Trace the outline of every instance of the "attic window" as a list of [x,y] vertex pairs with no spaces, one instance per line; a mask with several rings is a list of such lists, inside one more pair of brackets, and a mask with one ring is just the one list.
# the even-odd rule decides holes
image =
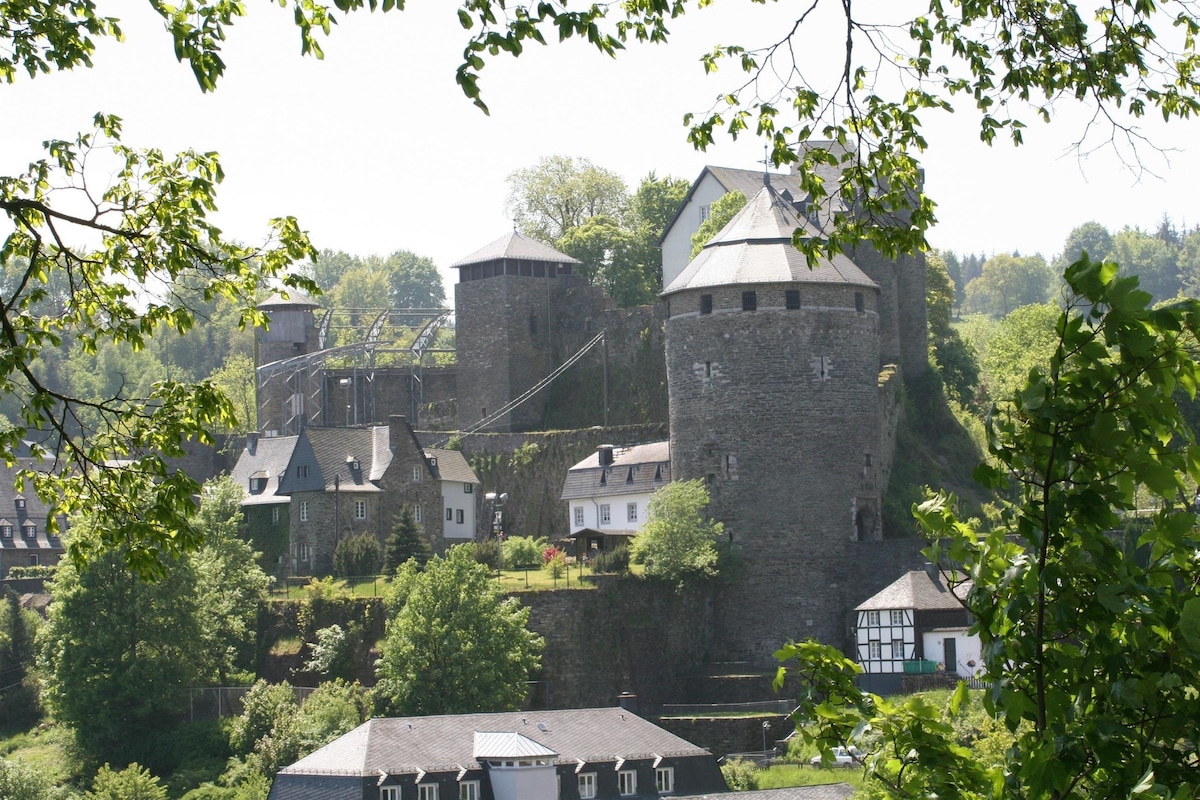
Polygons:
[[0,538],[11,539],[13,535],[13,526],[10,524],[4,524],[0,526]]
[[26,539],[31,539],[36,538],[37,530],[36,524],[31,521],[23,524],[23,534]]
[[296,469],[297,477],[302,478],[309,476],[309,465],[299,465]]
[[15,499],[15,507],[18,509],[26,509],[26,497],[19,495]]
[[602,471],[600,482],[600,486],[606,486],[607,482],[608,470],[606,469]]
[[654,479],[655,482],[662,482],[662,466],[657,464]]
[[630,484],[634,482],[634,468],[630,467],[628,470],[626,481],[627,484]]
[[249,477],[249,492],[253,494],[262,493],[266,488],[269,475],[265,472],[257,472]]
[[352,456],[348,456],[346,460],[346,464],[351,471],[359,471],[361,468],[360,461]]

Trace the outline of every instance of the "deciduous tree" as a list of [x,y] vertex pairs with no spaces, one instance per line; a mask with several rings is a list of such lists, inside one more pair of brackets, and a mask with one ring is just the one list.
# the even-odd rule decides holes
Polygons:
[[645,576],[670,582],[680,589],[689,581],[714,577],[718,571],[718,553],[716,544],[724,530],[721,523],[705,519],[704,513],[710,499],[702,479],[675,481],[656,491],[649,500],[647,520],[633,541],[631,555],[633,562],[645,564]]
[[470,546],[452,547],[445,557],[433,557],[422,572],[413,577],[402,607],[392,609],[377,671],[376,705],[387,714],[416,715],[510,710],[517,708],[527,693],[526,681],[540,663],[543,638],[525,628],[530,611],[515,598],[505,597],[485,567],[474,560]]
[[542,158],[535,166],[516,170],[508,176],[509,190],[507,208],[521,231],[532,237],[553,245],[572,229],[577,228],[594,217],[607,217],[622,221],[629,203],[628,190],[620,176],[592,163],[589,159],[556,155]]
[[967,311],[1000,317],[1021,306],[1047,302],[1056,283],[1055,274],[1040,255],[1025,257],[1003,254],[988,259],[983,265],[982,274],[967,284],[964,307]]
[[732,218],[745,206],[748,201],[745,195],[739,191],[727,193],[710,206],[710,211],[709,215],[692,236],[690,257],[694,258],[702,249],[706,243],[719,233]]

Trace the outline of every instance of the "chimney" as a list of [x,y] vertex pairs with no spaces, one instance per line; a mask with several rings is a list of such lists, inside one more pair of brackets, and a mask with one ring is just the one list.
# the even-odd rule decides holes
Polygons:
[[637,695],[629,692],[622,692],[618,697],[618,703],[621,709],[633,713],[638,713],[638,700]]
[[245,446],[247,451],[251,456],[255,455],[259,437],[259,433],[256,431],[247,433]]
[[411,431],[408,426],[406,417],[402,415],[389,415],[388,419],[389,439],[389,447],[392,452],[395,453],[399,444],[401,436],[407,433],[411,436]]
[[597,453],[600,467],[612,466],[614,459],[614,446],[610,444],[607,444],[598,446]]
[[940,570],[931,562],[925,562],[924,566],[924,570],[931,581],[938,590],[942,592],[946,591],[946,587],[942,584]]

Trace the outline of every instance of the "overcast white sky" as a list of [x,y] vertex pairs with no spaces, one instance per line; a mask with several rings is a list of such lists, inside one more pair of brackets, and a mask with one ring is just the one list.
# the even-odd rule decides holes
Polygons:
[[[405,13],[351,15],[325,42],[326,60],[302,59],[289,11],[268,2],[250,3],[250,16],[231,29],[225,52],[227,73],[214,94],[202,95],[187,68],[175,62],[170,40],[155,17],[137,3],[102,4],[102,11],[124,14],[128,42],[103,45],[92,68],[0,86],[0,174],[9,174],[40,155],[40,141],[87,129],[96,110],[123,116],[128,144],[218,151],[227,176],[220,192],[221,222],[229,233],[250,243],[261,239],[269,217],[295,214],[318,246],[364,255],[406,249],[431,257],[444,268],[512,229],[504,210],[508,174],[552,154],[583,156],[623,176],[632,190],[649,171],[693,180],[705,164],[757,169],[763,146],[751,136],[698,153],[686,142],[683,114],[704,109],[738,77],[730,70],[706,78],[697,57],[717,43],[764,44],[790,25],[791,4],[721,3],[675,22],[669,46],[635,46],[614,62],[578,42],[529,49],[520,59],[497,57],[484,69],[482,87],[492,115],[484,116],[462,96],[453,80],[465,38],[446,0],[411,0]],[[1156,145],[1173,150],[1167,159],[1148,150],[1142,154],[1161,178],[1132,175],[1108,149],[1081,162],[1066,149],[1079,136],[1088,111],[1077,109],[1046,125],[1032,122],[1025,147],[979,145],[975,118],[968,112],[930,117],[925,130],[931,146],[924,159],[928,190],[939,205],[939,223],[929,236],[932,246],[963,252],[1057,253],[1070,229],[1093,218],[1113,230],[1127,223],[1152,229],[1165,211],[1179,223],[1200,223],[1194,200],[1200,165],[1197,121],[1150,128]],[[806,45],[815,55],[830,36],[818,27]]]

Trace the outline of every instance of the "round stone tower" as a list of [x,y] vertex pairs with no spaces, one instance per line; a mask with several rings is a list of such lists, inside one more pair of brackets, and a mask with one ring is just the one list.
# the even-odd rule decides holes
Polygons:
[[880,376],[879,287],[849,259],[840,255],[810,269],[804,256],[792,245],[793,230],[813,228],[773,187],[765,175],[764,186],[662,293],[668,305],[666,336],[672,471],[675,480],[704,479],[710,492],[710,516],[724,524],[728,542],[745,563],[738,579],[717,591],[713,659],[767,662],[782,642],[812,637],[838,646],[845,643],[852,541],[879,538],[880,491],[875,475],[881,441],[878,381]]
[[321,307],[305,294],[293,289],[289,291],[287,297],[280,293],[273,294],[258,305],[258,309],[266,313],[270,320],[269,328],[256,330],[256,347],[258,430],[278,435],[298,433],[306,424],[306,420],[320,409],[319,382],[311,380],[308,371],[291,362],[299,357],[306,356],[320,349],[319,333],[314,322],[314,312]]

